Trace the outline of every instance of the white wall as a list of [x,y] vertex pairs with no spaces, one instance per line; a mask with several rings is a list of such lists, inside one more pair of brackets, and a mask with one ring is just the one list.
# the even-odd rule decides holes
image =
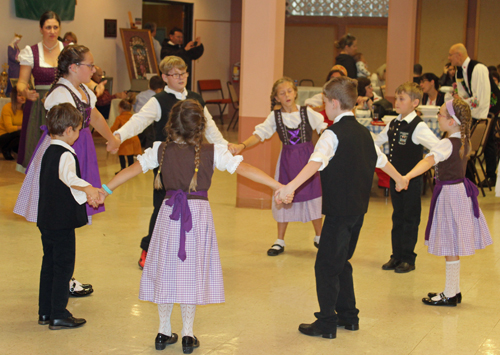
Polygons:
[[[128,18],[128,11],[132,11],[133,18],[142,16],[142,0],[86,0],[78,2],[75,11],[75,17],[73,21],[63,21],[61,25],[61,36],[68,31],[74,32],[78,38],[78,43],[89,47],[94,57],[95,63],[104,69],[107,75],[114,77],[114,91],[129,89],[130,85],[119,29],[117,38],[104,38],[104,19],[117,19],[118,28],[130,28]],[[7,47],[16,32],[24,36],[19,45],[21,49],[28,45],[33,45],[41,40],[38,21],[16,18],[15,13],[14,0],[8,0],[8,11],[0,11],[0,22],[4,31],[0,31],[0,64],[7,63]]]

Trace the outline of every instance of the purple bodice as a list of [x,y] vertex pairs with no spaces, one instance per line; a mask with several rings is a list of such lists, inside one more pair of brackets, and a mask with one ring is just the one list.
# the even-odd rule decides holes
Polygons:
[[56,73],[56,68],[52,67],[48,68],[44,68],[40,67],[40,55],[37,43],[31,47],[33,55],[34,63],[32,70],[32,74],[35,81],[35,85],[50,85],[54,82]]

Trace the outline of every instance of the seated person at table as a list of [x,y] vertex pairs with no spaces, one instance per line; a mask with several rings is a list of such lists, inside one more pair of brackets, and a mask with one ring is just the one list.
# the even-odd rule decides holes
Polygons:
[[451,65],[451,63],[446,63],[444,69],[444,74],[440,77],[439,81],[439,85],[442,86],[453,86],[453,83],[455,83],[455,76],[456,70],[455,66]]
[[382,97],[384,96],[382,91],[385,90],[386,68],[386,64],[382,64],[371,76],[370,79],[372,83],[372,88],[374,92],[378,95]]
[[26,98],[22,95],[18,94],[16,86],[12,87],[10,95],[11,99],[10,103],[5,104],[1,112],[0,123],[0,148],[5,159],[8,160],[13,160],[12,153],[14,151],[17,155],[19,143],[23,116],[23,108]]
[[[401,85],[396,89],[395,102],[395,109],[400,115],[391,121],[375,139],[377,147],[389,142],[389,160],[401,175],[406,175],[423,157],[423,146],[430,150],[439,140],[422,119],[416,114],[415,109],[420,103],[422,96],[422,89],[416,83],[408,82]],[[416,253],[414,251],[418,236],[418,227],[420,222],[421,208],[421,202],[420,198],[422,190],[423,179],[421,175],[409,183],[407,190],[397,192],[394,180],[390,181],[390,191],[393,208],[392,247],[392,254],[389,261],[381,267],[385,270],[393,270],[397,273],[405,273],[415,270]]]
[[[310,107],[314,110],[318,112],[324,110],[323,93],[319,93],[305,100],[304,104]],[[327,75],[325,83],[331,79],[335,77],[347,76],[347,70],[341,65],[334,65],[331,69]]]
[[[112,96],[106,88],[102,95],[98,96],[97,100],[96,105],[97,110],[102,114],[105,119],[109,118],[110,107],[111,105],[111,101],[116,98],[123,99],[127,97],[127,92],[119,92],[113,95]],[[103,71],[99,66],[95,66],[95,72],[92,77],[92,80],[98,84],[102,81],[104,76]]]
[[[139,112],[146,103],[155,95],[163,91],[165,86],[165,83],[161,77],[157,75],[150,78],[149,85],[149,89],[145,91],[139,93],[136,98],[136,102],[134,106],[134,112]],[[141,145],[144,149],[151,148],[154,141],[154,129],[152,124],[137,136],[140,138]]]
[[445,93],[439,91],[439,80],[437,76],[432,73],[426,73],[422,75],[420,85],[423,91],[422,101],[421,105],[427,105],[440,106],[444,104]]
[[374,93],[372,87],[370,79],[363,77],[357,79],[357,83],[358,97],[356,103],[355,109],[355,113],[356,117],[371,117],[371,112],[374,102],[380,99],[380,97]]

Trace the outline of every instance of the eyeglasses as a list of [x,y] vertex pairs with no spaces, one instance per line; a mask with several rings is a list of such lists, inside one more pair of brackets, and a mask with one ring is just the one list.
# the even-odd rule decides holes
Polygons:
[[95,67],[95,65],[93,64],[77,63],[75,63],[79,66],[82,65],[86,66],[90,69],[93,70]]
[[176,79],[178,79],[186,77],[190,74],[186,72],[183,73],[169,74],[165,74],[168,76],[170,76]]

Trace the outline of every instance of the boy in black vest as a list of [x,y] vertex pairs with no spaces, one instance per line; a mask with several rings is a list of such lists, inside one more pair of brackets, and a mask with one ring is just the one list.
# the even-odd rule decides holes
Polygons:
[[[228,142],[222,136],[205,105],[201,95],[186,89],[188,78],[187,66],[182,58],[175,56],[166,56],[161,62],[159,66],[162,73],[162,78],[167,85],[161,92],[155,95],[141,108],[140,112],[133,115],[127,123],[114,133],[120,137],[122,142],[144,131],[149,125],[153,124],[155,135],[154,141],[159,142],[164,142],[166,138],[164,128],[169,118],[170,112],[173,106],[179,101],[187,99],[193,99],[199,102],[204,108],[204,113],[207,120],[205,135],[208,143],[228,145]],[[141,243],[142,253],[139,262],[141,269],[144,265],[149,245],[161,204],[165,197],[165,189],[160,190],[154,189],[153,196],[153,200],[154,210],[150,220],[148,236],[143,237]],[[158,169],[154,169],[154,178],[158,173]]]
[[380,168],[398,182],[398,187],[404,188],[405,180],[387,160],[386,156],[376,147],[369,131],[357,121],[352,112],[357,99],[357,82],[347,77],[331,79],[323,88],[326,115],[335,123],[323,132],[308,163],[295,179],[283,188],[277,191],[278,198],[283,199],[311,177],[316,171],[320,170],[323,193],[323,204],[322,211],[325,216],[315,267],[316,283],[320,312],[315,313],[317,320],[311,324],[300,324],[299,331],[307,335],[335,338],[337,326],[342,326],[349,330],[359,330],[358,310],[356,306],[352,274],[352,267],[349,260],[353,255],[368,205],[375,167]]
[[[415,113],[415,108],[420,104],[422,97],[422,90],[417,84],[408,82],[399,86],[396,90],[395,109],[399,116],[390,122],[375,139],[376,146],[380,146],[385,143],[389,142],[389,160],[402,175],[406,175],[423,157],[423,146],[430,150],[439,140],[424,121]],[[395,181],[391,180],[390,187],[393,210],[392,220],[393,224],[392,233],[392,254],[389,261],[381,267],[385,270],[393,270],[397,273],[406,273],[415,269],[416,254],[414,249],[417,242],[421,211],[421,195],[423,183],[423,178],[421,176],[411,180],[407,190],[399,192],[396,191]]]
[[74,318],[66,308],[69,296],[68,285],[74,271],[75,255],[75,229],[87,224],[86,201],[97,208],[100,190],[91,186],[88,182],[81,179],[78,160],[71,145],[78,139],[83,119],[81,113],[68,102],[52,107],[47,116],[47,127],[52,140],[43,157],[41,167],[40,175],[37,225],[40,230],[44,254],[40,276],[39,303],[39,324],[44,325],[49,324],[49,328],[53,330],[78,327],[86,323],[85,319]]

